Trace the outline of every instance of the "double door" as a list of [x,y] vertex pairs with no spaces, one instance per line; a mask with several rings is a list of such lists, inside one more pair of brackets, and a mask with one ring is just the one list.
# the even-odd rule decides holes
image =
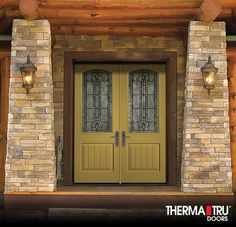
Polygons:
[[165,77],[165,65],[153,64],[98,64],[94,65],[88,64],[76,64],[75,68],[74,139],[74,183],[166,183],[166,136]]

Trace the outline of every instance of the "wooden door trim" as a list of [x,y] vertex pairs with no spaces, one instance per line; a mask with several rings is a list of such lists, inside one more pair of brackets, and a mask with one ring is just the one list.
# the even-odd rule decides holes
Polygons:
[[[1,48],[1,44],[0,46],[0,59],[1,63],[0,65],[1,69],[0,70],[3,70],[4,74],[3,73],[4,78],[0,78],[2,83],[1,85],[3,89],[3,96],[0,96],[1,99],[0,104],[1,102],[1,106],[0,108],[3,107],[0,111],[3,111],[0,115],[0,121],[2,125],[3,129],[3,136],[5,141],[3,142],[7,145],[7,132],[8,112],[8,107],[9,97],[8,93],[10,74],[10,50],[6,48]],[[7,147],[4,148],[6,149],[2,151],[1,155],[2,155],[1,159],[0,168],[0,177],[1,175],[0,182],[0,192],[4,192],[5,174],[5,165],[6,151]]]
[[236,102],[235,101],[234,94],[236,90],[236,46],[229,46],[231,47],[227,47],[227,54],[228,68],[228,72],[229,88],[229,109],[230,129],[230,140],[231,154],[232,174],[232,188],[234,193],[236,193],[236,156],[234,151],[236,146],[236,137],[234,131],[234,127],[236,123],[236,122],[233,115],[234,115],[234,107]]
[[114,63],[134,62],[143,63],[166,63],[166,114],[167,112],[166,121],[166,128],[167,136],[166,134],[167,176],[167,185],[177,185],[177,52],[142,51],[114,52],[107,52],[99,51],[95,52],[89,51],[68,51],[64,53],[64,105],[63,128],[63,151],[64,173],[64,185],[74,185],[73,180],[74,176],[73,169],[74,133],[74,63],[105,63],[109,62]]

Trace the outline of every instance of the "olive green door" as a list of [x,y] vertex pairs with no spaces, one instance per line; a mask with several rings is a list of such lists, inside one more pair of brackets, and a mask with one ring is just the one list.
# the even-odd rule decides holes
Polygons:
[[118,137],[115,138],[119,131],[119,66],[117,65],[75,65],[75,112],[74,163],[74,181],[77,183],[115,183],[120,182],[120,151]]
[[120,84],[123,84],[120,88],[120,98],[122,101],[120,107],[120,126],[122,142],[120,147],[121,157],[121,178],[124,183],[166,183],[166,150],[165,139],[166,135],[165,124],[165,65],[123,65],[121,68]]
[[92,65],[86,64],[81,65],[77,64],[75,67],[75,99],[74,166],[74,183],[162,183],[166,182],[165,114],[165,66],[161,65],[113,64],[115,65],[103,64]]

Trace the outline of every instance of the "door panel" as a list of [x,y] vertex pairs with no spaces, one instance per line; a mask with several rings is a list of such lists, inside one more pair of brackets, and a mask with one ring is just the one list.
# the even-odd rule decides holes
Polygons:
[[159,144],[129,144],[128,147],[128,171],[160,171],[160,155]]
[[121,65],[121,71],[120,84],[123,84],[120,88],[120,96],[123,104],[120,107],[120,113],[121,117],[120,126],[124,138],[122,138],[123,142],[121,148],[121,181],[125,183],[166,183],[166,156],[165,137],[166,133],[165,128],[165,94],[165,65]]
[[82,144],[81,147],[81,167],[82,171],[113,171],[114,169],[114,161],[113,163],[114,157],[114,149],[113,144]]
[[75,170],[74,179],[75,183],[120,183],[120,159],[119,146],[115,143],[116,141],[115,135],[119,130],[119,66],[100,65],[76,65],[75,72],[75,131],[74,170]]

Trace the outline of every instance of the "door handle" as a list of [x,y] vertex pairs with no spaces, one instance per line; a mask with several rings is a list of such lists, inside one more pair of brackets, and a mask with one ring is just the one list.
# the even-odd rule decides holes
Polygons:
[[115,133],[115,146],[119,146],[119,132],[117,130]]
[[112,136],[112,138],[115,138],[115,146],[119,146],[119,133],[117,130],[115,133],[115,136]]
[[126,144],[126,138],[129,138],[131,136],[126,136],[126,135],[125,131],[122,131],[122,146],[125,146]]

